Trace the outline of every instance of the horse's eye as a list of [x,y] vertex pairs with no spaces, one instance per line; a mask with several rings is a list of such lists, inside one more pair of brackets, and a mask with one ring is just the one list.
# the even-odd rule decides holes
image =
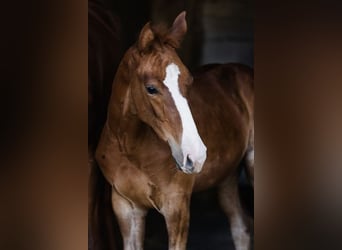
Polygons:
[[149,94],[154,95],[158,93],[158,90],[153,86],[147,86],[146,89]]

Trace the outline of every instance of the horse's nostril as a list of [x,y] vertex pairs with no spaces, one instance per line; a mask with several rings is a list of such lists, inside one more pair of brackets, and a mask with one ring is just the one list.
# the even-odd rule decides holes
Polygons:
[[188,154],[186,161],[186,166],[189,167],[193,167],[193,162],[189,156]]

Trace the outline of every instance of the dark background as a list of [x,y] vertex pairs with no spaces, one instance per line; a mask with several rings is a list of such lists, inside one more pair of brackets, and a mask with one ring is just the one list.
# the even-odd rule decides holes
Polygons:
[[[1,127],[0,224],[0,249],[65,250],[88,249],[88,176],[88,93],[88,3],[80,0],[36,1],[2,1],[0,21],[1,33]],[[255,207],[255,249],[266,250],[305,250],[341,250],[342,213],[342,161],[341,157],[342,139],[342,95],[341,83],[342,39],[341,1],[279,1],[259,0],[254,2],[254,61],[256,96],[256,132]]]
[[133,0],[121,1],[99,0],[105,6],[110,9],[120,17],[122,26],[123,48],[126,49],[135,41],[141,29],[146,22],[151,21],[156,23],[163,22],[171,25],[175,17],[183,10],[187,11],[188,32],[186,37],[179,52],[186,65],[191,69],[206,63],[219,62],[240,62],[248,65],[253,66],[253,6],[253,0],[177,0],[172,1],[162,0],[151,0],[143,1]]

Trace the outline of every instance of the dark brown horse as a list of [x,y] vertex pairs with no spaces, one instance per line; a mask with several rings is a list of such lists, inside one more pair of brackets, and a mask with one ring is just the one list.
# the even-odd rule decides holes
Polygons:
[[[88,5],[88,69],[88,91],[89,95],[88,108],[88,138],[90,174],[89,193],[89,248],[93,250],[114,249],[117,242],[114,237],[116,225],[111,207],[102,204],[110,204],[110,187],[99,170],[94,161],[94,153],[101,131],[106,120],[107,108],[110,96],[111,88],[115,74],[117,68],[123,55],[121,42],[120,23],[119,18],[105,6],[94,0],[89,0]],[[118,229],[116,234],[120,234]]]
[[254,159],[253,130],[253,110],[254,106],[253,73],[248,67],[236,64],[210,65],[204,67],[192,76],[175,52],[188,29],[183,11],[175,20],[171,28],[155,27],[148,23],[143,28],[136,44],[127,51],[119,67],[114,80],[107,118],[96,153],[96,159],[107,181],[112,187],[112,205],[119,224],[124,243],[124,249],[143,249],[144,227],[145,216],[149,208],[156,208],[165,217],[169,238],[169,249],[178,250],[186,249],[189,219],[189,203],[192,192],[218,186],[220,201],[225,212],[229,218],[232,235],[236,249],[243,250],[250,249],[250,238],[249,227],[240,204],[237,185],[240,161],[246,160],[251,178]]
[[88,3],[88,87],[89,99],[88,110],[89,116],[88,120],[89,130],[89,144],[96,144],[103,125],[106,120],[107,108],[110,96],[111,88],[115,74],[117,68],[123,55],[122,49],[119,18],[111,11],[104,6],[97,2],[90,0]]

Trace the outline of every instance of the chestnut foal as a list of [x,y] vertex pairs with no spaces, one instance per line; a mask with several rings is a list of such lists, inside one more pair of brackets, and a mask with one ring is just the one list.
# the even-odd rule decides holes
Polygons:
[[253,109],[254,105],[253,82],[253,73],[248,67],[236,64],[210,65],[204,67],[192,77],[185,65],[181,61],[176,52],[187,30],[184,11],[175,20],[172,27],[168,29],[155,27],[148,23],[143,27],[138,40],[126,53],[117,71],[113,85],[111,98],[108,109],[108,115],[96,153],[96,159],[106,179],[112,187],[112,206],[117,217],[124,242],[124,250],[143,249],[145,218],[148,209],[155,208],[165,217],[168,233],[170,250],[186,250],[189,221],[189,205],[192,192],[206,189],[215,185],[219,187],[219,198],[225,212],[229,218],[232,235],[236,249],[245,250],[250,249],[250,237],[248,225],[241,207],[238,194],[238,167],[240,162],[245,160],[251,177],[253,176],[254,155],[253,134]]

